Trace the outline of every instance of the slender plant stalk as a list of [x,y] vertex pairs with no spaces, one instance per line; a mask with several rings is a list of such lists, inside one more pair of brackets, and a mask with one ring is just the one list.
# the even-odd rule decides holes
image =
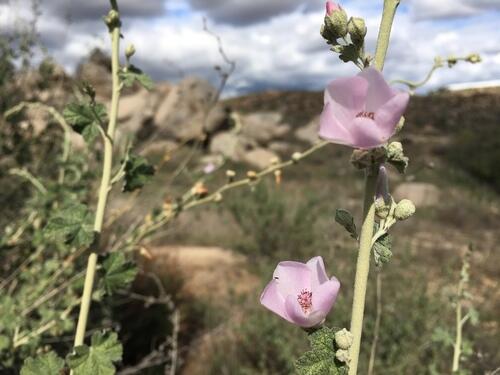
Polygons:
[[[110,189],[111,176],[113,159],[113,143],[117,119],[120,92],[119,71],[119,51],[120,31],[119,22],[114,22],[110,30],[112,45],[112,93],[111,107],[108,126],[106,130],[106,136],[103,137],[104,143],[104,154],[102,175],[94,224],[94,231],[97,237],[96,242],[98,246],[99,236],[102,230],[105,210]],[[97,264],[97,254],[94,250],[89,256],[88,261],[77,327],[75,337],[74,346],[82,345],[84,340],[94,281]],[[112,10],[118,12],[118,7],[115,0],[110,0]]]
[[[354,338],[350,351],[349,375],[356,375],[358,366],[362,332],[367,283],[369,272],[371,251],[375,220],[375,211],[374,202],[375,188],[378,175],[378,169],[376,165],[371,170],[367,170],[365,186],[363,217],[363,224],[361,229],[360,240],[355,279],[353,303],[351,321],[351,332]],[[387,52],[392,25],[396,10],[399,4],[399,0],[384,0],[384,6],[375,55],[375,65],[377,69],[382,70]]]
[[376,317],[372,344],[371,348],[370,357],[368,369],[368,375],[372,375],[374,367],[377,347],[379,337],[380,325],[382,313],[382,269],[377,267],[376,282]]
[[461,354],[462,340],[462,325],[463,327],[462,318],[462,305],[460,301],[457,301],[456,312],[456,336],[454,346],[454,351],[452,367],[452,373],[458,372],[459,368],[460,358]]

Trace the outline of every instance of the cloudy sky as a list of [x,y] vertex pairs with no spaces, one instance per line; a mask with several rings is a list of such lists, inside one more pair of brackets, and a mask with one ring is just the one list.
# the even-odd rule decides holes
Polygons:
[[[207,17],[209,28],[222,38],[227,55],[236,62],[236,70],[229,80],[226,94],[230,95],[266,89],[321,89],[333,78],[357,72],[353,64],[343,64],[328,48],[319,34],[324,12],[324,0],[119,0],[123,17],[124,43],[133,42],[137,48],[135,63],[158,80],[177,80],[184,75],[195,74],[216,82],[215,64],[224,66],[215,39],[203,30],[203,18]],[[427,87],[434,88],[450,83],[496,79],[500,78],[500,0],[403,0],[397,15],[385,72],[389,78],[421,79],[431,66],[434,56],[465,55],[473,51],[482,54],[483,63],[476,65],[461,63],[453,69],[441,69]],[[107,0],[38,0],[41,13],[36,24],[41,40],[49,53],[70,72],[95,46],[109,51],[108,35],[100,17],[107,13]],[[368,27],[367,48],[373,52],[383,0],[346,0],[341,3],[350,16],[364,17]],[[0,32],[13,30],[32,18],[31,0],[0,0]]]

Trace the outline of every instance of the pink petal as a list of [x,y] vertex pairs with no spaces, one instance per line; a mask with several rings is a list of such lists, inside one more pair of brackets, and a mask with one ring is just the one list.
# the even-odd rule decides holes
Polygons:
[[366,97],[366,102],[364,110],[371,112],[375,112],[385,103],[391,99],[395,95],[397,91],[391,88],[385,80],[381,72],[375,68],[370,67],[365,69],[357,75],[359,77],[364,79],[368,82],[368,87]]
[[410,97],[408,93],[400,91],[398,91],[394,97],[393,97],[379,108],[375,113],[375,120],[378,126],[382,130],[383,137],[387,140],[394,134],[396,127],[405,111],[407,107]]
[[285,261],[278,264],[274,272],[273,277],[276,281],[279,293],[284,296],[291,295],[296,296],[304,289],[311,289],[311,272],[308,266],[303,263],[291,261]]
[[348,145],[352,144],[353,140],[351,135],[344,125],[337,120],[333,112],[333,106],[331,103],[327,103],[324,108],[322,113],[320,117],[320,123],[319,136],[329,141],[334,142],[340,144]]
[[302,327],[312,327],[320,324],[326,317],[321,310],[312,312],[308,314],[305,314],[298,302],[295,296],[290,295],[286,298],[285,303],[285,307],[287,314],[292,322]]
[[320,285],[312,291],[312,305],[314,311],[319,311],[326,316],[331,309],[337,297],[340,286],[340,282],[334,276],[331,279]]
[[331,103],[333,112],[336,119],[343,124],[349,123],[360,112],[365,110],[365,103],[369,89],[367,80],[359,76],[353,76],[355,77],[340,78],[333,81],[326,87],[324,99],[325,103]]
[[289,318],[286,312],[285,305],[285,298],[279,293],[278,288],[277,280],[273,280],[268,283],[266,287],[262,293],[260,299],[261,304],[271,311],[275,313],[288,321],[292,322]]
[[383,133],[375,121],[369,118],[365,117],[359,117],[353,120],[350,129],[353,139],[351,146],[362,149],[367,149],[374,148],[380,146],[385,143],[387,139],[386,134]]
[[328,277],[326,273],[323,258],[320,256],[316,256],[308,261],[306,264],[311,269],[312,273],[312,289],[328,281]]

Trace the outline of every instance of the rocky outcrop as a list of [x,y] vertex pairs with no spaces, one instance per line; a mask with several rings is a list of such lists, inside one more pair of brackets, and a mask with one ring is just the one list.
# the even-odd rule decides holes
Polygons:
[[438,187],[430,183],[420,182],[407,182],[401,184],[397,186],[393,194],[395,199],[398,200],[405,199],[403,198],[409,199],[414,203],[417,208],[421,207],[425,207],[434,206],[438,204],[441,196],[441,192]]

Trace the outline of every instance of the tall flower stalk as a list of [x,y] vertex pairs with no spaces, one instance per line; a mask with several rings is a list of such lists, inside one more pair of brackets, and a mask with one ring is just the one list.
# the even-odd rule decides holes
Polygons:
[[[363,223],[360,236],[358,258],[357,260],[350,330],[354,338],[350,351],[349,375],[353,375],[357,374],[362,333],[367,284],[370,265],[370,259],[375,220],[375,207],[374,202],[375,190],[378,174],[378,166],[366,169],[363,216]],[[375,55],[375,67],[381,71],[383,68],[389,43],[390,35],[396,10],[399,4],[400,0],[384,0],[384,6]]]
[[107,129],[103,129],[104,152],[102,176],[98,195],[98,199],[93,229],[95,234],[95,239],[88,259],[83,292],[74,343],[75,347],[83,344],[84,340],[95,276],[97,265],[97,250],[99,246],[99,242],[104,220],[104,215],[111,186],[111,177],[113,161],[113,145],[117,120],[120,93],[119,66],[120,19],[118,6],[116,0],[110,0],[111,5],[111,9],[105,20],[108,26],[111,38],[112,48],[111,56],[112,78],[112,96],[110,114]]

